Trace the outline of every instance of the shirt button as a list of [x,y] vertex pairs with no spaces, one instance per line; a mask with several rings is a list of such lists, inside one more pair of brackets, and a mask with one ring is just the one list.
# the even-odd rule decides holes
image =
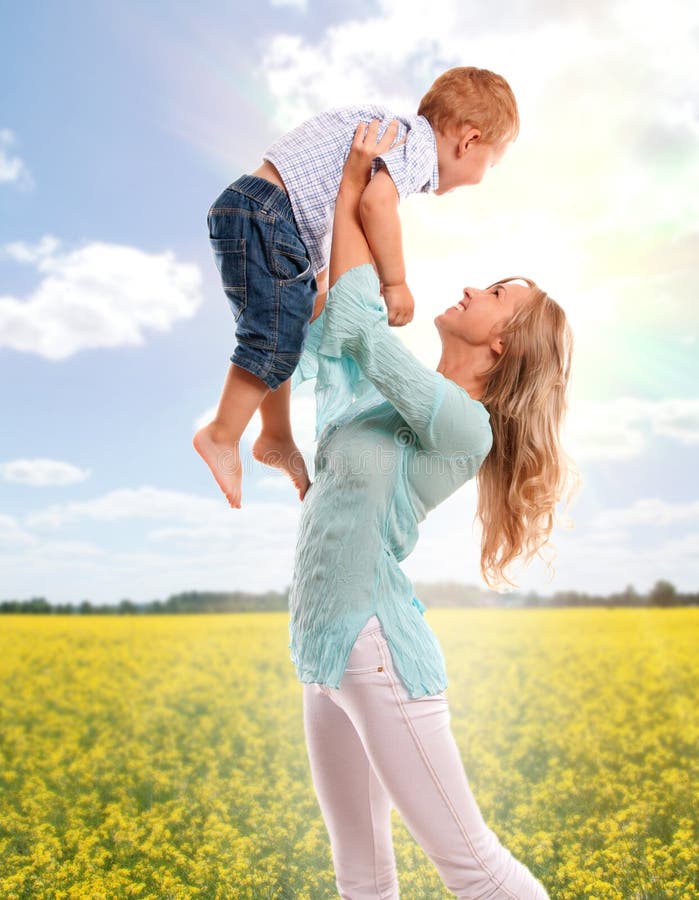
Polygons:
[[383,671],[383,667],[382,666],[378,666],[377,670],[378,672],[382,672]]

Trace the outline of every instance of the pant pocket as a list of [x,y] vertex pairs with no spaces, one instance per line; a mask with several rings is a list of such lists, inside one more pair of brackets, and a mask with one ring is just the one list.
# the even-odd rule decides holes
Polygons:
[[371,632],[358,637],[354,644],[347,661],[344,674],[349,676],[365,674],[373,672],[382,672],[384,659],[380,649],[387,646],[385,639],[379,632]]
[[293,283],[310,277],[311,263],[305,247],[298,236],[285,224],[279,219],[268,248],[270,271],[283,283]]
[[246,275],[246,244],[245,239],[222,239],[209,237],[209,239],[215,262],[220,274],[223,289],[228,301],[235,320],[239,318],[247,304]]

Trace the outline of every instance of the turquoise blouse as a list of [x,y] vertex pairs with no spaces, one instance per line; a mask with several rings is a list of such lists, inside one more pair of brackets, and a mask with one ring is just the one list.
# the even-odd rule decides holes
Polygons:
[[431,510],[474,476],[491,447],[492,433],[486,408],[453,382],[422,364],[403,344],[389,323],[373,265],[365,264],[346,271],[330,289],[323,313],[310,325],[301,360],[292,377],[292,388],[315,376],[317,450],[314,480],[303,500],[290,593],[289,648],[300,681],[339,687],[357,633],[374,613],[380,621],[398,673],[412,698],[442,692],[448,685],[442,649],[424,617],[425,609],[399,564],[415,548],[419,524]]

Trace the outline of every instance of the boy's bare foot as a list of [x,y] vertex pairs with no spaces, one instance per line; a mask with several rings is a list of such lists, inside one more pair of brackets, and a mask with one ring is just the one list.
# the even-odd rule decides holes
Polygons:
[[310,480],[303,455],[291,438],[281,441],[273,439],[262,432],[252,446],[252,455],[257,461],[283,470],[288,474],[299,493],[299,499],[302,501],[310,484]]
[[207,464],[232,508],[241,508],[241,488],[242,474],[239,451],[239,442],[223,435],[212,422],[197,431],[193,438],[193,445],[195,449]]

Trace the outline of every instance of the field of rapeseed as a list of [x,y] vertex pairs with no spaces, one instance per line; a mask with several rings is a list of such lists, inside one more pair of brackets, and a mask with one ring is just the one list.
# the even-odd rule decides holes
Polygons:
[[[303,740],[301,689],[288,656],[286,614],[115,617],[0,616],[0,896],[6,900],[86,900],[194,898],[257,900],[324,900],[336,896],[328,840],[312,788]],[[540,610],[428,610],[428,620],[441,640],[447,660],[452,727],[483,816],[507,847],[540,878],[554,900],[688,900],[699,897],[697,830],[699,782],[699,610],[544,609]],[[402,894],[408,900],[437,900],[451,896],[394,812],[394,834]]]

